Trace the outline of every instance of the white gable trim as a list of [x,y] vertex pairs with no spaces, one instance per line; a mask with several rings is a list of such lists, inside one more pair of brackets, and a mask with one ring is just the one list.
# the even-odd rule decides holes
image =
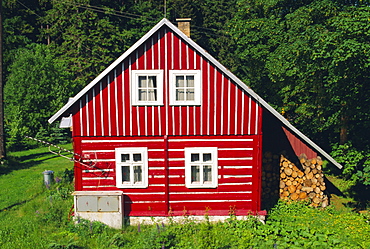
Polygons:
[[260,97],[251,89],[212,56],[208,53],[190,38],[188,37],[167,19],[163,18],[162,20],[125,52],[90,83],[84,88],[70,101],[64,106],[48,120],[50,124],[62,116],[71,106],[100,81],[111,71],[150,37],[164,25],[168,26],[171,30],[194,48],[198,52],[212,63],[243,89],[260,104],[277,118],[290,130],[313,148],[320,154],[340,169],[343,167],[338,163],[328,154],[291,124],[279,113]]

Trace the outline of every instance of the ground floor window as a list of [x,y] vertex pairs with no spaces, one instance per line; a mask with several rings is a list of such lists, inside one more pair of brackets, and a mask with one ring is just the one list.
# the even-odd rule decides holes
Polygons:
[[198,148],[185,148],[185,176],[186,186],[189,188],[213,188],[217,187],[218,181],[218,175],[217,152],[217,148],[213,147],[202,147]]
[[116,151],[116,183],[117,187],[122,188],[146,188],[148,185],[148,151],[146,147],[138,147],[136,148],[116,148],[115,153]]

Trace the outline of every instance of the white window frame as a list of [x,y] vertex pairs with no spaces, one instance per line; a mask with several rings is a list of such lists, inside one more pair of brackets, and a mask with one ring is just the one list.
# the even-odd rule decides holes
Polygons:
[[[217,147],[194,147],[190,148],[185,148],[185,183],[187,188],[216,188],[218,185],[218,152]],[[199,159],[203,158],[202,154],[210,153],[212,160],[207,162],[202,162],[202,159],[198,162],[191,162],[191,154],[195,154],[200,154]],[[191,175],[192,177],[192,168],[191,170],[192,165],[200,165],[199,173],[200,171],[200,182],[192,182]],[[211,165],[211,171],[212,181],[208,182],[204,182],[203,169],[204,165]]]
[[[151,105],[149,106],[158,105],[163,105],[163,70],[132,70],[131,73],[131,104],[135,106],[142,106]],[[139,84],[139,76],[156,76],[157,84],[157,100],[153,101],[143,101],[139,100],[139,88],[138,90]]]
[[[115,148],[116,174],[116,186],[119,188],[148,188],[148,151],[147,147],[129,147],[125,148]],[[142,180],[139,184],[134,182],[134,174],[133,167],[136,166],[142,166]],[[123,182],[122,175],[122,166],[130,166],[130,182]],[[133,161],[133,154],[137,154],[140,153],[142,158],[141,162],[137,163]],[[130,154],[130,160],[127,162],[121,162],[121,154]]]
[[[201,70],[169,70],[169,78],[170,100],[170,105],[187,105],[185,106],[194,105],[201,105],[202,97],[202,83]],[[176,100],[176,76],[188,76],[186,75],[190,75],[194,76],[194,100],[180,101]]]

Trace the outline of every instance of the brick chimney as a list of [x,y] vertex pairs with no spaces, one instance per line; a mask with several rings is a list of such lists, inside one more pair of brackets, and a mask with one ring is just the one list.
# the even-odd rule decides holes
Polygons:
[[178,27],[186,36],[190,37],[190,24],[191,18],[177,18],[176,20],[178,23]]

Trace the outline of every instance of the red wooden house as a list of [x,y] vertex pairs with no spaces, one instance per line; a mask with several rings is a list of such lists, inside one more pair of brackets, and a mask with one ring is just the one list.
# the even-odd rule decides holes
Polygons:
[[[296,155],[304,153],[310,157],[320,154],[335,165],[342,167],[319,147],[295,128],[268,104],[203,49],[167,20],[163,19],[144,36],[107,68],[53,116],[49,119],[50,123],[63,117],[71,116],[74,151],[85,164],[75,163],[76,213],[87,218],[98,219],[113,217],[122,221],[122,217],[144,217],[194,215],[228,216],[231,212],[240,216],[261,212],[261,170],[264,145],[271,147],[289,146]],[[285,133],[284,142],[274,136]]]

